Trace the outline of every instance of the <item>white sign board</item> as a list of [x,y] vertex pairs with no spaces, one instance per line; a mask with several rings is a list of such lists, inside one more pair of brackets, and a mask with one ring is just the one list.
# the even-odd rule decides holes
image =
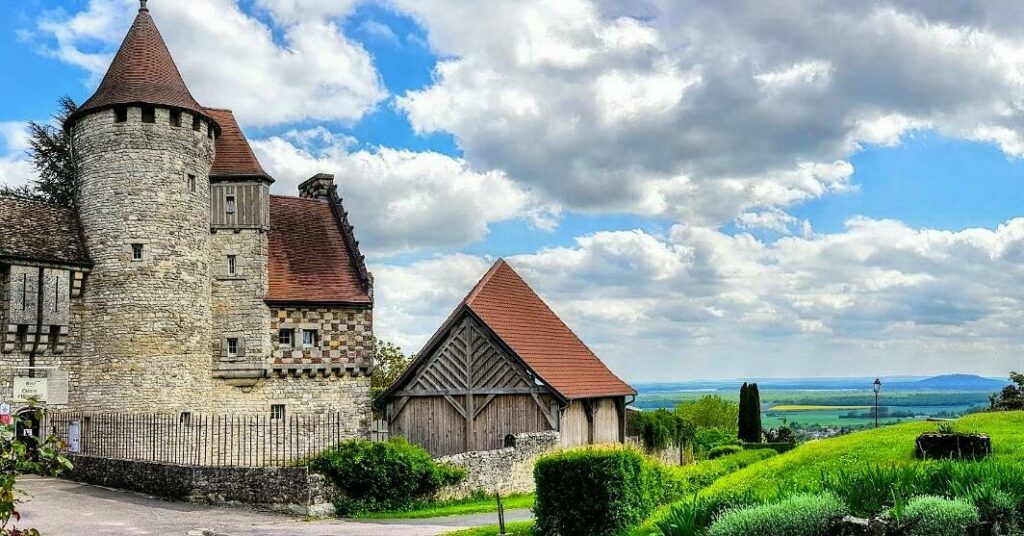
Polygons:
[[81,422],[76,420],[68,423],[68,451],[76,454],[81,452]]
[[32,399],[42,402],[47,401],[48,389],[48,382],[46,378],[14,377],[14,402],[27,402]]

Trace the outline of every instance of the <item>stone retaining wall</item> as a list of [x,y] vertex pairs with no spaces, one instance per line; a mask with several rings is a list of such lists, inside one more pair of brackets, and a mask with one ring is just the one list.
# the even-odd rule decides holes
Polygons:
[[69,455],[74,469],[64,474],[64,478],[80,482],[142,493],[168,499],[205,504],[237,504],[287,512],[301,515],[319,517],[333,514],[332,498],[336,493],[333,488],[321,475],[309,473],[306,467],[264,467],[260,468],[208,467],[113,459],[78,455]]
[[438,458],[438,462],[451,464],[467,470],[467,477],[461,484],[441,490],[438,499],[462,498],[479,492],[490,494],[497,493],[504,495],[533,492],[535,488],[533,476],[534,462],[541,456],[558,448],[560,434],[556,431],[515,434],[506,439],[506,447],[501,449],[469,452]]

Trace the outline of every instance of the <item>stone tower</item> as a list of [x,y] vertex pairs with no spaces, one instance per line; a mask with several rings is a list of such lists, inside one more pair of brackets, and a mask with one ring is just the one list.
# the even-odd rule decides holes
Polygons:
[[86,411],[185,411],[201,408],[211,384],[210,172],[220,126],[191,95],[144,3],[98,90],[67,122],[80,163],[79,214],[87,248],[94,263],[83,298],[83,358],[77,375],[80,386],[70,404]]

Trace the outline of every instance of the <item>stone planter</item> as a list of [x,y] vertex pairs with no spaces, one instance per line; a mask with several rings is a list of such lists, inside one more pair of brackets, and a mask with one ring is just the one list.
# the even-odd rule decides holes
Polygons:
[[915,456],[921,459],[956,459],[977,460],[987,457],[992,451],[990,436],[975,434],[958,434],[925,433],[918,437],[916,443]]

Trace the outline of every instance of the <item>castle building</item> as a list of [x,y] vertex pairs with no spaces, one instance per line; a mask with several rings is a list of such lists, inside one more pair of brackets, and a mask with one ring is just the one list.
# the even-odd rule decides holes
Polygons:
[[261,166],[230,110],[203,107],[192,97],[144,3],[99,88],[66,122],[78,164],[80,185],[75,210],[8,196],[0,200],[0,365],[9,375],[0,379],[0,400],[17,403],[35,388],[49,406],[96,412],[195,412],[267,413],[274,416],[329,412],[349,413],[353,435],[364,432],[370,417],[370,371],[372,367],[373,282],[331,175],[319,174],[300,184],[297,198],[269,194],[273,179]]

